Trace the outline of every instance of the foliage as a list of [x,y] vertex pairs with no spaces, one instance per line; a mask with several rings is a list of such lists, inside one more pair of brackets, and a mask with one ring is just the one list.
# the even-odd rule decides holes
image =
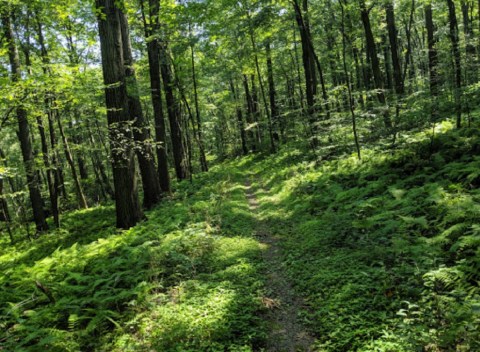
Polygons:
[[419,133],[408,138],[408,146],[391,155],[374,149],[366,150],[362,161],[344,155],[318,165],[304,157],[299,149],[287,148],[281,153],[251,166],[268,192],[263,197],[262,215],[269,220],[273,229],[283,236],[285,265],[299,293],[304,296],[308,307],[303,313],[304,320],[318,338],[317,348],[321,351],[374,351],[452,350],[473,351],[479,349],[480,298],[479,279],[479,196],[477,180],[480,160],[477,155],[480,143],[476,128],[454,131],[446,121],[442,133],[432,143],[427,134]]
[[[198,178],[192,185],[182,185],[174,199],[167,200],[148,214],[149,220],[128,231],[114,230],[114,212],[110,206],[72,212],[64,216],[62,229],[41,237],[33,242],[20,242],[13,246],[3,243],[0,259],[1,269],[0,283],[5,289],[0,296],[2,310],[0,346],[7,350],[36,350],[44,348],[50,351],[107,350],[122,351],[149,348],[166,351],[216,350],[247,350],[262,343],[264,328],[258,314],[262,309],[259,298],[262,290],[262,282],[259,276],[259,244],[250,237],[253,225],[250,214],[245,212],[246,202],[243,190],[237,185],[244,180],[233,162],[227,169],[218,167],[209,174]],[[37,281],[52,294],[54,302],[35,285]],[[245,214],[241,219],[229,220],[234,213]]]

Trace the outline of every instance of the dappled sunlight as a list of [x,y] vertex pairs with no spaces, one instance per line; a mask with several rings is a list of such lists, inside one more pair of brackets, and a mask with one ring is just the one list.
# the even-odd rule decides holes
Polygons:
[[[255,226],[245,198],[244,176],[234,165],[227,168],[215,168],[212,174],[199,177],[196,185],[184,184],[173,199],[167,200],[146,214],[148,219],[127,231],[117,231],[112,227],[112,207],[102,207],[74,212],[64,217],[64,227],[61,232],[43,236],[31,246],[23,243],[7,247],[1,258],[2,274],[0,281],[4,287],[15,281],[15,290],[1,297],[11,304],[2,312],[1,329],[8,329],[8,337],[24,336],[20,346],[37,345],[61,350],[65,342],[106,331],[113,331],[100,341],[82,338],[74,345],[81,350],[94,349],[101,345],[104,350],[122,350],[128,344],[159,347],[181,342],[188,346],[202,346],[216,343],[227,346],[250,344],[261,339],[260,319],[256,312],[262,309],[259,298],[262,287],[257,266],[260,259],[261,245],[253,238]],[[122,317],[131,319],[123,328]],[[48,295],[35,286],[35,282],[46,290]],[[35,260],[28,256],[38,251]]]
[[[446,333],[455,326],[462,331],[474,312],[470,312],[463,317],[453,315],[459,307],[454,302],[435,303],[434,296],[448,294],[433,288],[457,286],[459,296],[465,302],[477,302],[467,291],[476,290],[475,285],[464,278],[467,272],[474,276],[472,264],[465,264],[479,246],[476,237],[480,209],[478,189],[478,158],[472,155],[478,141],[470,134],[453,130],[451,122],[438,125],[437,136],[445,146],[434,144],[434,153],[430,159],[426,159],[431,143],[429,131],[418,132],[405,141],[410,147],[395,154],[379,154],[374,150],[364,150],[362,162],[353,156],[321,162],[318,166],[309,161],[287,166],[277,162],[277,156],[266,159],[256,170],[262,182],[257,185],[261,202],[259,216],[270,224],[273,231],[280,235],[285,256],[285,265],[300,292],[307,296],[309,308],[304,313],[320,340],[318,347],[338,350],[365,349],[370,343],[364,341],[383,339],[393,346],[411,346],[402,337],[412,333],[413,327],[404,326],[402,315],[398,315],[406,305],[403,301],[424,302],[415,321],[419,327],[436,323],[428,320],[434,310],[448,321],[443,329],[430,339],[447,339]],[[453,141],[464,141],[462,152],[456,150],[454,158],[450,145]],[[441,252],[444,248],[450,248],[451,254]],[[387,329],[391,333],[385,335],[383,329]],[[451,313],[438,313],[439,309]],[[350,337],[355,332],[355,341]]]

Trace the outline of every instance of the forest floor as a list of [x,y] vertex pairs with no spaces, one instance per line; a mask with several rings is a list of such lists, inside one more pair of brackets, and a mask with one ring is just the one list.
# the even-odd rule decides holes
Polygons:
[[[331,156],[321,160],[305,152],[307,146],[285,145],[276,155],[253,155],[217,164],[210,172],[196,176],[193,182],[178,185],[174,196],[147,213],[148,220],[127,231],[115,230],[115,213],[112,205],[67,213],[61,217],[62,228],[29,242],[20,228],[15,234],[16,244],[10,245],[6,235],[0,237],[0,287],[0,337],[0,351],[162,351],[183,352],[320,351],[324,352],[353,351],[409,352],[414,351],[480,351],[480,129],[455,130],[451,122],[439,124],[433,143],[428,131],[403,136],[397,150],[385,152],[383,148],[364,148],[361,161],[354,155]],[[36,282],[49,291],[48,295],[40,290]]]
[[247,179],[246,186],[246,193],[250,209],[257,219],[256,223],[255,236],[265,247],[263,254],[265,269],[265,289],[267,296],[263,298],[263,302],[269,310],[266,315],[268,322],[268,336],[266,342],[266,351],[271,352],[283,351],[286,352],[303,352],[312,351],[314,339],[301,323],[298,321],[299,313],[304,307],[304,302],[293,289],[289,279],[283,268],[283,257],[279,243],[280,238],[271,233],[267,224],[261,218],[261,213],[259,213],[259,204],[251,181]]

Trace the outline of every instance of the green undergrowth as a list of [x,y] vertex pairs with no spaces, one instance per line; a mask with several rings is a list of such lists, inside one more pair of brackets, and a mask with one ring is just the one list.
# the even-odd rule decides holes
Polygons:
[[438,126],[436,138],[431,142],[429,132],[402,136],[403,146],[393,152],[364,148],[362,162],[349,155],[318,162],[309,160],[302,150],[292,147],[262,161],[247,166],[257,174],[262,217],[269,222],[273,233],[281,234],[285,268],[299,294],[303,295],[308,307],[301,316],[318,339],[316,347],[320,351],[480,351],[480,134],[477,128],[454,130],[448,121]]
[[261,320],[261,304],[262,280],[259,272],[261,247],[251,236],[254,224],[244,193],[244,177],[236,161],[213,168],[210,173],[199,176],[192,184],[181,184],[174,198],[164,200],[161,205],[147,214],[148,220],[127,231],[117,231],[114,227],[114,209],[110,207],[99,207],[67,214],[62,218],[63,228],[44,235],[34,241],[8,245],[6,237],[2,239],[0,254],[0,314],[0,349],[11,351],[205,351],[252,351],[265,339],[265,328]]

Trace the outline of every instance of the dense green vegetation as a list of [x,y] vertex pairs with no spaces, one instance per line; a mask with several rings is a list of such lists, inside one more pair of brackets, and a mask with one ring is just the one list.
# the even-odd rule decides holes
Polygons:
[[[191,184],[183,184],[174,197],[147,214],[148,220],[129,230],[119,232],[114,229],[112,206],[107,206],[73,212],[65,216],[63,228],[39,239],[10,246],[4,241],[1,254],[2,315],[3,345],[7,350],[44,347],[51,351],[82,350],[175,350],[182,351],[219,350],[243,351],[260,349],[264,344],[268,328],[263,318],[266,307],[261,303],[266,291],[260,253],[266,249],[255,236],[255,221],[267,221],[273,234],[280,235],[285,268],[298,294],[305,298],[305,309],[298,314],[317,339],[316,348],[323,351],[357,350],[368,351],[458,350],[473,351],[478,349],[480,316],[478,198],[480,140],[477,128],[454,131],[451,121],[439,125],[437,140],[432,147],[428,134],[421,132],[409,136],[408,146],[393,154],[380,154],[373,148],[365,151],[362,162],[353,155],[319,162],[292,145],[269,157],[250,157],[218,165]],[[245,180],[253,180],[261,210],[256,214],[249,210],[245,193]],[[46,295],[37,284],[50,291]]]
[[[174,197],[147,214],[149,220],[128,231],[116,232],[112,207],[101,207],[69,213],[63,220],[64,228],[38,239],[33,243],[25,242],[9,247],[3,237],[1,259],[1,312],[2,346],[7,350],[39,349],[44,348],[49,351],[69,351],[102,350],[117,351],[150,349],[157,350],[242,350],[242,346],[258,345],[264,336],[265,327],[261,320],[261,307],[262,284],[259,259],[260,245],[253,237],[253,215],[249,212],[242,184],[244,179],[236,164],[232,163],[225,172],[223,167],[217,167],[192,185],[185,184]],[[48,290],[51,298],[34,285],[36,281]]]
[[480,350],[480,0],[454,0],[0,0],[0,351],[253,351],[277,352],[313,351],[460,352]]
[[303,157],[300,149],[287,149],[282,155],[269,158],[253,166],[259,176],[260,184],[265,191],[262,195],[263,215],[270,222],[276,233],[282,234],[286,267],[299,292],[305,296],[308,307],[303,317],[318,338],[318,348],[322,351],[417,351],[474,351],[479,349],[480,291],[478,286],[480,269],[479,197],[480,141],[477,128],[455,131],[450,122],[444,122],[439,129],[439,135],[433,146],[425,132],[411,135],[406,148],[394,154],[379,155],[378,149],[367,150],[361,163],[353,156],[317,163]]

